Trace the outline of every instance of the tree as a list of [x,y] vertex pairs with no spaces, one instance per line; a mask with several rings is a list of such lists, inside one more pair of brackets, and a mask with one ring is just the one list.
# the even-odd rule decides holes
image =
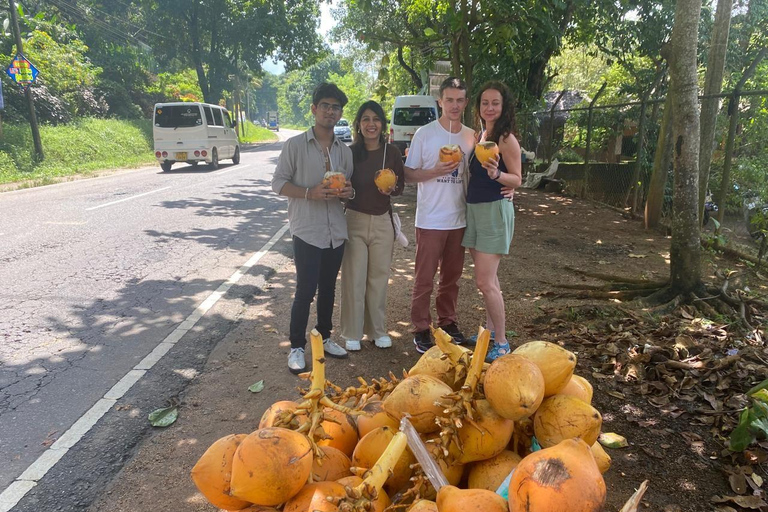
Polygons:
[[[155,50],[163,61],[171,64],[176,58],[196,69],[200,88],[207,102],[218,103],[224,91],[232,86],[229,76],[248,70],[259,72],[265,59],[271,55],[285,62],[288,70],[314,61],[323,53],[322,44],[316,32],[316,20],[319,15],[317,0],[297,0],[290,2],[274,0],[149,0],[141,0],[142,7],[155,35],[151,36]],[[174,27],[173,37],[168,36],[168,27]]]
[[721,93],[725,68],[733,0],[718,0],[716,10],[715,19],[709,51],[705,81],[704,96],[701,107],[701,126],[699,160],[699,216],[703,218],[703,210],[709,183],[710,166],[713,153],[718,112],[720,108],[720,98],[707,98],[706,96],[716,95]]
[[701,0],[677,0],[671,43],[670,73],[672,93],[672,120],[675,181],[674,188],[672,220],[672,236],[670,254],[670,285],[668,291],[675,295],[683,295],[688,297],[704,288],[701,279],[700,250],[701,244],[700,237],[698,199],[698,168],[700,124],[698,101],[697,50],[699,19],[701,10]]

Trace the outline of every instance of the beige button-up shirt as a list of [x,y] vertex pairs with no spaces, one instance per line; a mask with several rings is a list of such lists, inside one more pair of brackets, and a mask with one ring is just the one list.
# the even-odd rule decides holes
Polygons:
[[[339,247],[348,238],[346,220],[342,203],[339,199],[323,200],[312,200],[288,198],[288,217],[291,234],[314,246],[322,249]],[[323,146],[315,139],[313,127],[307,131],[288,139],[283,147],[272,180],[272,190],[279,195],[285,183],[289,182],[299,187],[312,188],[323,180],[326,170],[326,160]],[[353,159],[351,149],[334,137],[330,150],[331,169],[342,173],[350,180],[353,170]]]

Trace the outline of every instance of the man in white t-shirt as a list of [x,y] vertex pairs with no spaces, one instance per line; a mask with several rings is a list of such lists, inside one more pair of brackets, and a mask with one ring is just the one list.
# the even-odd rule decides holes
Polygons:
[[[467,158],[476,143],[474,131],[460,122],[468,100],[466,84],[458,78],[448,78],[441,84],[439,103],[443,113],[439,119],[418,129],[413,138],[405,164],[405,182],[418,184],[416,219],[416,247],[415,278],[412,295],[411,312],[415,345],[418,352],[423,353],[433,345],[430,329],[432,323],[430,311],[434,277],[439,266],[440,274],[436,302],[438,325],[453,337],[455,343],[463,343],[467,341],[458,328],[456,314],[459,285],[458,280],[462,276],[465,252],[462,241],[466,223],[465,219],[466,205],[464,180],[468,179]],[[453,162],[441,162],[439,158],[441,147],[451,144],[460,146],[463,156],[458,165]]]

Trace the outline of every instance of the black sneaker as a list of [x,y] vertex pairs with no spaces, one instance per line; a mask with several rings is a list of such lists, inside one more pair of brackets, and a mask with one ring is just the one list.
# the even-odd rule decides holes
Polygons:
[[460,331],[458,327],[455,322],[439,327],[448,334],[453,338],[453,343],[459,345],[468,344],[468,341],[465,337]]
[[416,347],[417,352],[422,354],[434,346],[434,343],[432,342],[430,330],[425,330],[415,333],[414,334],[414,339],[413,341]]

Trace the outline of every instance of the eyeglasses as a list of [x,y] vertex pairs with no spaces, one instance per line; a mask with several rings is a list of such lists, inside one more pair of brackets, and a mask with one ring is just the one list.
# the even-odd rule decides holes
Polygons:
[[318,105],[318,109],[325,112],[325,111],[329,111],[329,110],[335,113],[339,113],[342,112],[343,108],[341,105],[337,104],[331,104],[324,102],[323,102]]

